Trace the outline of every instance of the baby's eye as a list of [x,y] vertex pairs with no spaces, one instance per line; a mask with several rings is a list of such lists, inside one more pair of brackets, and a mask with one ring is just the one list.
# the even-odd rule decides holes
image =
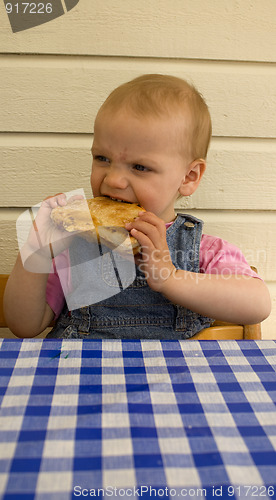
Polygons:
[[134,164],[133,168],[138,171],[144,172],[142,171],[148,171],[150,170],[146,167],[140,164]]
[[97,155],[93,158],[96,160],[100,162],[107,162],[109,161],[108,158],[102,155]]

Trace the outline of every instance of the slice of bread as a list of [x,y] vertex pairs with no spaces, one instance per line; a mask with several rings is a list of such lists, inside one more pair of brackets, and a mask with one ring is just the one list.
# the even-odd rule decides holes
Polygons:
[[131,222],[137,217],[139,212],[145,210],[137,204],[122,202],[113,200],[107,197],[96,197],[96,198],[85,200],[76,200],[69,203],[63,207],[54,208],[51,213],[51,217],[55,224],[69,232],[73,232],[78,231],[78,235],[89,241],[97,241],[103,243],[112,248],[119,247],[117,250],[128,253],[132,252],[135,254],[139,252],[139,243],[135,238],[129,235],[128,231],[124,227],[127,222]]

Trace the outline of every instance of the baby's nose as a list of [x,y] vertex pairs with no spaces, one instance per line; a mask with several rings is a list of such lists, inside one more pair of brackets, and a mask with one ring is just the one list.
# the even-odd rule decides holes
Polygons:
[[108,171],[105,178],[105,182],[111,187],[115,188],[124,189],[128,186],[128,181],[126,173],[122,170],[118,168],[115,168],[111,167]]

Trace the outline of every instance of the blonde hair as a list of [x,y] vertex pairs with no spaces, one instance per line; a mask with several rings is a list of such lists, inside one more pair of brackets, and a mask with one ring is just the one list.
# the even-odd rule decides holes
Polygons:
[[211,118],[208,107],[202,96],[195,87],[183,79],[173,76],[157,74],[145,74],[121,85],[111,92],[101,107],[99,112],[107,110],[118,111],[123,107],[128,109],[138,116],[153,116],[160,117],[174,113],[187,118],[187,111],[189,116],[189,126],[187,131],[185,128],[185,136],[181,142],[185,141],[186,153],[190,156],[192,160],[200,158],[206,158],[212,132]]

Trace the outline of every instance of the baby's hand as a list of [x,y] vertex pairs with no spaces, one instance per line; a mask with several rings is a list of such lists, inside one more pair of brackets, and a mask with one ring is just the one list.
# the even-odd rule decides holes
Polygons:
[[141,212],[137,218],[131,223],[125,225],[126,229],[130,231],[131,235],[137,239],[141,247],[141,253],[142,259],[139,267],[144,273],[147,280],[148,284],[153,290],[161,292],[161,294],[165,283],[174,272],[175,268],[172,262],[166,239],[166,227],[164,221],[159,218],[154,214],[150,212]]
[[69,247],[74,237],[74,233],[68,233],[63,229],[58,229],[51,219],[51,215],[52,209],[60,206],[64,206],[70,201],[84,198],[80,195],[76,195],[67,200],[66,195],[61,192],[52,197],[48,197],[42,202],[34,221],[26,242],[20,250],[21,257],[25,268],[30,271],[39,273],[44,272],[49,272],[52,262],[52,258],[60,253]]

